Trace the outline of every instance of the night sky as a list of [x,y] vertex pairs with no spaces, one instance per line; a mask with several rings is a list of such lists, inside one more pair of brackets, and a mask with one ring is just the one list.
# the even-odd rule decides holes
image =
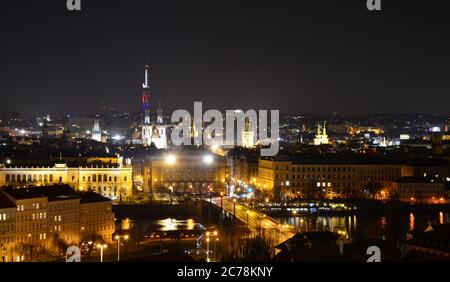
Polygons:
[[395,0],[382,0],[382,12],[366,11],[366,0],[278,0],[274,1],[258,0],[161,0],[157,1],[117,0],[82,0],[82,12],[66,11],[66,0],[25,1],[9,0],[0,2],[0,111],[19,111],[25,116],[38,114],[97,113],[101,101],[122,111],[139,111],[139,100],[143,78],[143,66],[147,60],[151,66],[151,94],[152,112],[160,98],[166,113],[178,108],[192,109],[194,100],[203,101],[204,108],[231,109],[280,109],[282,113],[324,113],[333,111],[351,113],[376,112],[385,113],[424,112],[449,113],[450,95],[450,18],[447,0],[419,1]]

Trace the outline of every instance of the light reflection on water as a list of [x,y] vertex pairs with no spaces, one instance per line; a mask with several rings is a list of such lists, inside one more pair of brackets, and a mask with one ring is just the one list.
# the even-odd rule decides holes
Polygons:
[[355,215],[330,216],[328,215],[302,215],[276,218],[283,224],[288,224],[294,227],[298,232],[317,231],[328,231],[345,230],[353,238],[361,236],[366,237],[377,237],[381,236],[390,238],[392,229],[397,229],[402,237],[410,230],[416,228],[425,230],[429,223],[450,223],[449,219],[450,215],[449,212],[441,212],[415,212],[400,214],[398,219],[394,219],[386,215],[378,215],[374,214],[366,215],[359,214]]
[[197,223],[192,219],[189,219],[183,220],[171,218],[166,218],[168,219],[158,220],[156,221],[157,229],[161,231],[165,231],[186,230],[193,230],[202,229],[204,228],[201,224]]

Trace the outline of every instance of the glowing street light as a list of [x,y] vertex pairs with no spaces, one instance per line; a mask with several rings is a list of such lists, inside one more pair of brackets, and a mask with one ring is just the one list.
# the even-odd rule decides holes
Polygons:
[[107,245],[105,244],[98,244],[97,247],[100,248],[100,262],[103,262],[103,252],[104,248],[107,248]]
[[118,244],[118,250],[117,261],[120,261],[120,239],[123,238],[124,240],[128,240],[129,236],[127,235],[116,235],[115,238],[117,240]]
[[206,155],[205,157],[204,155],[203,161],[208,164],[211,164],[213,161],[213,157],[210,155]]
[[172,165],[176,163],[176,156],[174,155],[168,155],[165,160],[167,164]]
[[209,235],[210,237],[210,232],[208,232],[210,231],[206,232],[207,237],[206,242],[207,240],[207,262],[208,262],[210,261],[209,256],[209,251],[210,253],[209,248],[209,244],[210,240]]

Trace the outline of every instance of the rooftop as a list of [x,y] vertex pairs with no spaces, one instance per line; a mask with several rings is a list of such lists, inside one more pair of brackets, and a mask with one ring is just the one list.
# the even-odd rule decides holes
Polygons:
[[107,202],[111,200],[98,194],[94,192],[80,192],[73,189],[68,185],[55,185],[51,186],[38,186],[27,188],[22,188],[4,187],[3,192],[14,198],[18,200],[27,199],[48,197],[48,201],[56,201],[72,199],[80,199],[80,203],[84,203]]
[[16,206],[13,201],[11,201],[1,190],[0,192],[0,209],[2,209],[15,208]]
[[27,199],[38,198],[42,198],[47,197],[49,201],[54,201],[71,199],[75,199],[79,198],[76,193],[74,189],[73,189],[68,185],[54,185],[52,186],[37,186],[26,188],[20,188],[6,187],[2,190],[10,196],[18,200]]

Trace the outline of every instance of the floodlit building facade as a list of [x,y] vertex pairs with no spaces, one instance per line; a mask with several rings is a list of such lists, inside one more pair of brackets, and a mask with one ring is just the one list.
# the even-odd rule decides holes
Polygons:
[[48,251],[53,253],[61,251],[61,244],[70,245],[78,245],[84,240],[98,241],[108,243],[112,243],[112,236],[115,231],[114,218],[111,200],[93,192],[79,192],[66,185],[53,185],[55,186],[31,187],[18,189],[11,187],[0,189],[0,231],[1,261],[30,261],[42,259],[42,255]]
[[151,179],[144,179],[144,183],[150,182],[150,188],[154,191],[172,191],[175,193],[200,194],[209,193],[210,190],[217,192],[225,191],[230,178],[230,166],[228,166],[225,157],[217,155],[205,150],[186,149],[163,153],[159,153],[152,157],[150,164]]
[[383,188],[389,190],[393,188],[393,182],[402,176],[413,176],[413,168],[406,165],[392,163],[362,162],[355,160],[299,159],[295,160],[285,156],[281,155],[274,158],[258,159],[258,178],[256,187],[265,191],[275,197],[286,199],[292,199],[306,197],[316,197],[320,195],[327,198],[345,198],[358,196],[363,196],[365,188],[371,183],[378,183]]
[[93,191],[103,196],[116,201],[131,199],[132,195],[132,170],[131,166],[124,166],[120,164],[96,165],[77,166],[73,167],[63,163],[57,164],[50,166],[24,166],[0,165],[0,186],[26,187],[29,186],[43,186],[55,184],[67,184],[76,190],[83,191]]

